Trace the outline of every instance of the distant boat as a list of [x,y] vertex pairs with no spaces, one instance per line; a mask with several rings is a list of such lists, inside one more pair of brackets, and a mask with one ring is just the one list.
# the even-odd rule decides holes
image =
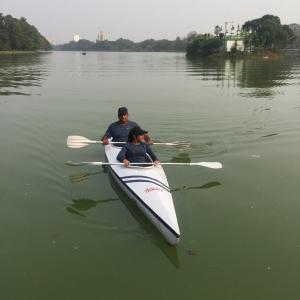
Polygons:
[[87,53],[86,52],[82,52],[82,55],[86,55]]

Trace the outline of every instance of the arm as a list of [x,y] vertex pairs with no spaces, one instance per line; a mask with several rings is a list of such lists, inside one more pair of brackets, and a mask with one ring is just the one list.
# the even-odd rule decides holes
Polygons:
[[146,149],[147,153],[151,158],[154,162],[158,162],[158,158],[157,157],[154,153],[151,148],[147,143],[146,145]]
[[119,153],[117,157],[117,160],[124,163],[125,166],[128,167],[130,163],[127,159],[127,148],[128,147],[124,146]]
[[153,143],[153,142],[149,135],[147,134],[144,135],[145,139],[145,140],[148,145],[152,145]]
[[108,145],[109,143],[109,138],[113,137],[112,136],[111,134],[112,124],[111,124],[106,131],[106,132],[102,138],[101,140],[103,143],[103,145]]

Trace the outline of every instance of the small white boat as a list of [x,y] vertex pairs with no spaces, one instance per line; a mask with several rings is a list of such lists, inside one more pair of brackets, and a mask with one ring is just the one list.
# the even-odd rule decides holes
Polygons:
[[[111,165],[109,168],[113,177],[118,184],[127,195],[136,202],[137,205],[161,233],[170,245],[176,245],[180,239],[180,233],[173,201],[168,182],[162,166],[138,167],[131,167],[127,168],[121,165]],[[108,163],[119,163],[116,158],[121,149],[121,148],[110,144],[105,146],[105,152]]]

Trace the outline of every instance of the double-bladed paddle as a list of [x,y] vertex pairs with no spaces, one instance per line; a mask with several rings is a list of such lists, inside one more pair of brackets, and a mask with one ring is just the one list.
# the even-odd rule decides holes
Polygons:
[[[209,168],[214,169],[220,169],[224,166],[219,162],[204,162],[184,163],[176,163],[166,162],[162,162],[157,165],[162,165],[181,166],[200,166]],[[119,163],[99,162],[77,162],[67,161],[66,164],[70,166],[82,166],[86,165],[95,166],[116,165],[124,165],[123,163]],[[152,166],[156,164],[152,163],[133,163],[129,165],[132,166],[136,166],[140,165],[145,166]]]
[[[91,144],[103,144],[103,142],[101,141],[91,140],[81,136],[73,135],[75,136],[68,136],[67,141],[67,147],[77,149],[85,147]],[[182,148],[189,148],[191,147],[191,143],[184,141],[177,141],[173,142],[164,143],[158,142],[154,142],[153,145],[159,145],[174,146]],[[110,143],[119,145],[118,144],[122,145],[126,143],[124,142],[110,142]]]

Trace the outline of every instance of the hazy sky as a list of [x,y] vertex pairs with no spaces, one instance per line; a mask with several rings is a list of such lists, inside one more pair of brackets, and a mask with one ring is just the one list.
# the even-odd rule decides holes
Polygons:
[[70,41],[76,32],[85,39],[96,40],[97,32],[101,30],[105,31],[111,40],[121,37],[138,41],[148,38],[160,39],[164,38],[173,39],[177,36],[183,37],[189,32],[194,30],[200,32],[213,32],[214,26],[218,24],[222,25],[227,21],[234,21],[242,24],[247,20],[262,16],[268,13],[280,16],[283,23],[300,23],[300,0],[288,0],[284,1],[272,0],[256,0],[244,1],[232,0],[216,1],[187,0],[75,0],[0,0],[0,12],[18,17],[25,16],[28,21],[36,26],[44,36],[54,38],[58,43]]

